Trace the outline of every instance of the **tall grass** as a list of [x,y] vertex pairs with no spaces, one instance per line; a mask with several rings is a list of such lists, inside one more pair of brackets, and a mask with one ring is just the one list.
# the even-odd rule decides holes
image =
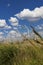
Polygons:
[[[28,40],[25,38],[26,39],[21,42],[15,42],[15,44],[11,42],[11,43],[4,44],[0,44],[0,65],[43,65],[43,41],[38,33],[37,34],[35,30],[32,31],[35,33],[38,37],[39,35],[40,40],[32,40],[28,39]],[[40,44],[41,45],[38,44],[39,42]],[[32,29],[33,29],[33,28],[32,27]]]
[[[43,65],[43,49],[40,48],[42,47],[37,47],[30,45],[29,47],[29,43],[24,42],[24,43],[19,44],[21,43],[17,44],[19,43],[13,44],[1,44],[0,47],[0,65]],[[31,44],[31,43],[30,42],[30,44]]]

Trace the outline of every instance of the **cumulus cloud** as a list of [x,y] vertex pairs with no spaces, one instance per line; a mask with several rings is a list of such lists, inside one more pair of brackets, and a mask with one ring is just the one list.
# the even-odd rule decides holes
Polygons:
[[33,10],[25,9],[19,13],[13,16],[16,16],[20,19],[24,20],[25,19],[30,21],[34,21],[38,20],[42,18],[43,20],[43,7],[42,5],[39,9],[38,7]]
[[9,32],[9,34],[14,35],[17,33],[16,31],[12,30]]
[[[2,30],[2,31],[1,33],[0,31],[0,35],[2,32],[5,32],[4,34],[8,32],[9,29],[11,29],[11,26],[8,26],[5,19],[0,19],[0,30]],[[6,31],[6,30],[7,30],[8,31]]]
[[[21,37],[21,34],[18,32],[15,31],[15,28],[17,30],[18,28],[16,26],[18,26],[18,22],[20,21],[18,19],[21,19],[22,20],[36,21],[41,19],[43,19],[43,6],[40,7],[40,8],[37,7],[37,8],[34,9],[34,10],[25,9],[19,13],[13,16],[16,16],[16,17],[10,17],[9,21],[12,26],[9,25],[8,26],[5,19],[0,19],[0,29],[2,29],[4,32],[0,32],[0,41],[1,39],[3,40],[4,38],[3,34],[7,33],[7,35],[6,35],[6,39],[13,41],[13,40],[21,39],[22,37]],[[41,30],[43,29],[43,24],[42,25],[38,25],[35,28],[37,29],[40,29]],[[43,31],[39,32],[41,35],[43,35]],[[24,35],[27,35],[27,33],[26,32],[24,32]],[[19,25],[19,28],[21,28],[21,25]],[[28,30],[28,28],[25,26],[25,28]],[[31,34],[32,35],[31,37],[33,37],[33,34]],[[17,18],[19,18],[17,19]],[[14,27],[12,28],[12,27]],[[12,29],[14,29],[12,30]],[[6,32],[4,33],[4,32]],[[8,5],[9,6],[9,5]],[[16,18],[17,17],[17,18]],[[3,28],[3,29],[2,28]]]
[[12,27],[7,25],[2,29],[4,33],[4,34],[8,34],[8,33],[12,28]]
[[2,27],[6,26],[6,20],[4,19],[0,19],[0,27]]
[[0,35],[3,35],[5,33],[1,32],[0,31]]
[[[10,38],[10,41],[12,39],[14,40],[15,36],[17,37],[17,36],[19,36],[20,34],[17,33],[16,31],[14,31],[15,29],[17,29],[17,27],[13,27],[14,30],[12,30],[12,26],[17,26],[18,25],[18,19],[14,18],[14,17],[10,17],[9,21],[10,21],[10,23],[11,25],[9,25],[7,24],[5,19],[0,19],[0,41],[4,41],[5,37],[6,37],[6,40],[7,38],[9,39]],[[13,25],[11,26],[11,25]],[[2,32],[1,32],[2,31]]]
[[4,28],[7,29],[11,29],[11,26],[6,25]]
[[14,30],[11,30],[9,33],[9,35],[16,36],[17,37],[22,35],[18,32]]
[[8,34],[6,39],[9,41],[13,41],[11,42],[16,41],[21,39],[21,34],[20,33],[15,31],[16,30],[11,30]]
[[10,17],[10,19],[9,20],[12,26],[17,26],[18,24],[18,19],[14,17]]

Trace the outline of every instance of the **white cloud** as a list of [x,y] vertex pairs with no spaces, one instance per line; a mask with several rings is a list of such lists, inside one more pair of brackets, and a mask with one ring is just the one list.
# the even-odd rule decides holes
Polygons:
[[0,41],[2,41],[6,38],[2,35],[4,35],[4,32],[0,31]]
[[10,21],[12,26],[17,26],[18,24],[18,19],[13,17],[10,17],[9,21]]
[[43,26],[42,25],[38,25],[34,28],[41,30],[43,29]]
[[4,19],[0,19],[0,27],[2,27],[6,26],[6,20]]
[[16,31],[12,30],[9,32],[9,34],[14,35],[17,33]]
[[3,29],[4,33],[8,33],[12,28],[11,26],[6,25]]
[[19,13],[13,16],[16,16],[20,19],[24,20],[25,19],[30,21],[34,21],[38,20],[42,18],[43,20],[43,7],[42,5],[39,9],[38,7],[33,10],[25,9]]
[[13,41],[21,40],[21,34],[20,33],[15,31],[16,30],[11,30],[8,34],[6,40],[14,42]]
[[41,29],[43,28],[39,26],[39,29]]
[[18,32],[14,30],[11,30],[9,33],[9,35],[14,36],[18,37],[16,36],[20,36],[22,35]]
[[[16,32],[15,29],[17,29],[17,27],[13,27],[14,30],[12,30],[12,26],[17,26],[18,25],[18,19],[14,18],[14,17],[10,17],[10,19],[9,20],[12,26],[9,25],[8,26],[5,19],[0,19],[0,29],[3,30],[2,32],[0,31],[0,41],[3,41],[5,39],[5,36],[6,36],[6,40],[8,38],[9,39],[10,38],[10,40],[12,39],[12,40],[14,40],[15,36],[17,37],[17,36],[20,36],[20,34]],[[6,35],[4,36],[4,35]],[[6,34],[7,33],[7,34]]]
[[42,28],[43,30],[42,26],[38,25],[34,28],[41,30]]
[[1,32],[0,31],[0,35],[3,35],[5,33]]
[[11,26],[6,25],[4,28],[7,29],[11,29]]

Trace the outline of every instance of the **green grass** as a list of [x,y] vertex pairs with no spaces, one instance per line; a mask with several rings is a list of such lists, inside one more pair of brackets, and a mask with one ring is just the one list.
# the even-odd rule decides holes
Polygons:
[[37,31],[34,31],[36,30],[32,27],[30,28],[32,28],[34,33],[38,36],[39,39],[35,39],[37,40],[33,39],[35,40],[29,39],[23,38],[25,39],[21,42],[17,42],[19,41],[12,43],[13,42],[10,43],[6,42],[5,44],[3,43],[0,44],[0,65],[43,65],[43,40],[39,34],[38,35]]
[[[8,44],[0,44],[0,65],[43,65],[43,45],[41,45],[41,42],[40,45],[39,44],[36,44],[36,42],[34,40],[31,40],[29,41],[29,40],[26,40],[20,43],[18,42],[14,44],[11,43],[11,44],[9,43]],[[36,44],[36,45],[35,44]]]

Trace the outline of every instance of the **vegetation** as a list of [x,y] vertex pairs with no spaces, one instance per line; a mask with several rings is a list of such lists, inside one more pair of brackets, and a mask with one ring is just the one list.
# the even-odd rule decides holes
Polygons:
[[43,41],[39,34],[37,34],[35,30],[33,32],[41,39],[32,40],[34,39],[28,39],[24,38],[26,39],[21,42],[18,41],[14,43],[12,42],[10,43],[0,44],[0,65],[43,65]]

